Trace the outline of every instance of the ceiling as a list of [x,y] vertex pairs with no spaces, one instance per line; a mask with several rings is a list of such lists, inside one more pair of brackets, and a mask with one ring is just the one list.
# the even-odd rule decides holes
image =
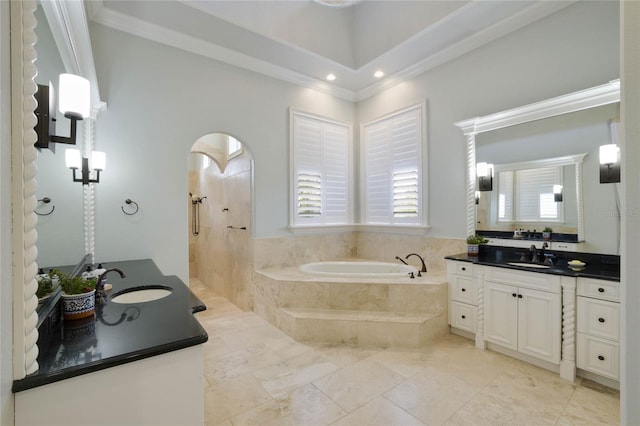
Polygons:
[[[95,22],[161,43],[353,101],[362,100],[401,81],[422,73],[568,6],[575,1],[514,0],[473,0],[469,1],[435,0],[363,0],[352,2],[330,2],[338,5],[331,6],[316,0],[150,0],[143,1],[93,0],[86,3],[90,19]],[[373,76],[379,69],[385,74],[381,79]],[[337,78],[331,82],[325,80],[330,72]]]

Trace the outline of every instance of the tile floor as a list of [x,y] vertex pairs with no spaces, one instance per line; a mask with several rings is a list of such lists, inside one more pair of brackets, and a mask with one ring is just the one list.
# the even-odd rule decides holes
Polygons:
[[243,311],[194,280],[190,287],[209,307],[197,316],[209,334],[209,340],[205,345],[205,420],[207,425],[327,425],[346,426],[401,425],[610,425],[619,424],[619,392],[585,380],[570,383],[559,378],[556,374],[493,352],[475,349],[471,341],[451,334],[427,348],[416,350],[399,350],[298,343],[253,313]]

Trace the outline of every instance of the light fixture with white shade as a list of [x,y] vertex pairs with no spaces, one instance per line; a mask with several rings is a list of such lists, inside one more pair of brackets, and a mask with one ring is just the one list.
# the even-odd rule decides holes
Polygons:
[[481,162],[476,164],[476,172],[478,180],[478,191],[493,191],[493,164],[489,164],[485,162]]
[[562,202],[563,200],[563,186],[561,185],[553,185],[553,189],[554,199],[555,202]]
[[38,104],[35,113],[38,120],[35,129],[37,136],[37,140],[35,144],[36,148],[49,148],[49,143],[76,144],[76,131],[77,121],[89,117],[90,113],[90,84],[88,80],[80,76],[69,74],[60,74],[58,87],[59,109],[64,116],[70,120],[70,137],[55,136],[56,112],[55,91],[53,85],[38,85],[38,89],[35,95]]
[[[82,157],[80,151],[75,149],[67,149],[65,153],[65,158],[66,166],[73,170],[73,182],[80,182],[84,185],[88,185],[90,183],[99,183],[100,179],[100,172],[104,170],[106,165],[106,156],[104,152],[94,151],[91,154],[91,158]],[[81,177],[77,178],[77,170],[81,168]],[[95,177],[91,177],[93,173]]]
[[601,145],[599,149],[600,171],[600,183],[620,183],[620,148],[615,144]]

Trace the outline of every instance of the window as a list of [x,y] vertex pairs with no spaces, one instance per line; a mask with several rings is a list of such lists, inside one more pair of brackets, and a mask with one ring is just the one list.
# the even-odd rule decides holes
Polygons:
[[403,111],[363,125],[361,133],[362,141],[361,155],[363,172],[362,186],[363,194],[362,219],[363,224],[372,224],[391,225],[395,224],[422,225],[424,221],[422,202],[422,169],[423,117],[424,105],[419,105]]
[[292,183],[292,222],[293,226],[330,225],[345,225],[352,223],[351,183],[352,179],[351,152],[351,127],[347,124],[327,120],[319,117],[292,111],[291,116]]
[[563,220],[562,203],[554,202],[553,185],[562,183],[562,166],[505,171],[498,173],[498,220],[504,222],[559,222]]
[[241,154],[242,152],[242,145],[238,140],[231,136],[228,136],[227,143],[227,158],[230,159],[235,157]]

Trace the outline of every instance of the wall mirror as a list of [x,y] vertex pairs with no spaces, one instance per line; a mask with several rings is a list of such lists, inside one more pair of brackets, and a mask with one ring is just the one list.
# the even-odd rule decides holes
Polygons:
[[[38,217],[36,228],[38,235],[37,245],[38,251],[37,264],[41,267],[74,265],[88,253],[93,253],[95,220],[92,207],[95,200],[95,190],[91,185],[85,186],[72,180],[72,172],[65,165],[65,150],[71,147],[89,153],[94,145],[92,128],[98,113],[106,106],[100,99],[83,2],[71,2],[51,1],[39,3],[35,12],[37,41],[34,47],[37,53],[35,63],[38,73],[34,79],[36,83],[46,85],[52,82],[55,88],[60,74],[66,72],[82,76],[88,79],[91,85],[91,117],[78,122],[76,145],[50,144],[51,149],[40,149],[36,161],[38,167],[36,196],[37,202],[35,211]],[[56,122],[56,134],[69,135],[69,121],[63,117]]]
[[[36,227],[38,238],[37,244],[38,250],[37,264],[42,268],[75,264],[85,255],[83,189],[81,185],[72,181],[71,172],[65,165],[65,149],[77,147],[52,143],[49,149],[39,149],[37,159],[38,174],[36,178],[38,185],[36,192],[38,221]],[[67,72],[42,7],[38,6],[35,13],[37,24],[35,30],[38,40],[35,46],[37,57],[35,64],[38,70],[35,82],[41,85],[48,85],[50,81],[56,87],[59,74]],[[69,135],[68,120],[61,119],[56,122],[56,134]],[[83,121],[78,121],[78,143],[82,142],[83,128]],[[45,203],[46,198],[49,202]]]
[[[456,123],[466,136],[467,152],[467,235],[473,234],[478,230],[512,230],[518,228],[542,230],[545,221],[497,221],[497,211],[499,207],[499,183],[500,173],[512,170],[532,169],[551,164],[561,165],[560,171],[565,199],[561,207],[562,220],[550,225],[552,228],[577,234],[578,240],[585,241],[584,251],[616,254],[619,240],[619,226],[612,212],[607,213],[615,203],[617,188],[613,185],[600,185],[598,179],[598,146],[607,143],[611,143],[611,123],[618,115],[618,104],[620,99],[619,84],[617,80],[606,84],[539,102],[481,117],[473,118]],[[492,191],[483,191],[476,206],[476,165],[479,161],[494,164],[494,186]]]

